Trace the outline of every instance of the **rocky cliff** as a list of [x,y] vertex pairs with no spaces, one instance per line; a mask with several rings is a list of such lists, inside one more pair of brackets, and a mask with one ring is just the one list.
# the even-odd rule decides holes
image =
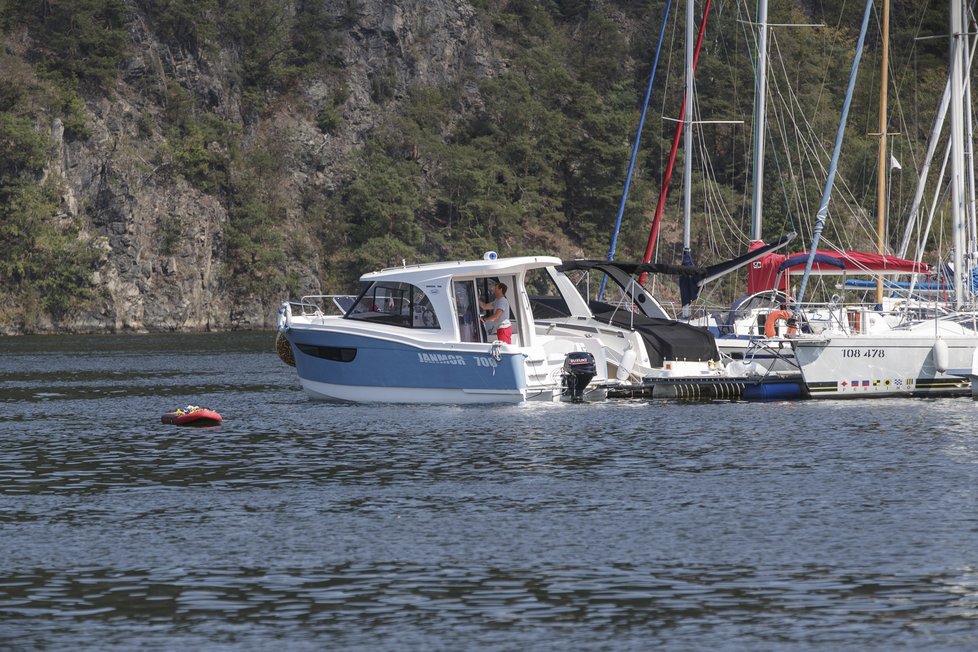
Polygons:
[[[94,297],[55,318],[27,303],[7,309],[3,332],[97,332],[266,328],[273,326],[278,303],[289,293],[319,293],[324,262],[313,238],[320,237],[301,218],[316,197],[329,197],[350,169],[350,157],[393,112],[408,85],[440,87],[491,75],[502,65],[476,11],[469,3],[450,0],[325,0],[331,65],[303,77],[300,84],[277,93],[265,92],[265,104],[259,112],[243,98],[241,45],[218,40],[194,48],[163,40],[146,2],[126,2],[125,30],[128,37],[118,76],[104,92],[82,91],[86,137],[66,138],[63,120],[53,111],[39,114],[35,127],[50,132],[51,148],[44,176],[62,179],[59,218],[79,221],[78,237],[98,252]],[[269,211],[264,227],[303,255],[287,255],[278,263],[288,280],[252,290],[240,277],[265,270],[229,267],[227,234],[235,203],[233,178],[256,174],[257,194],[272,194],[261,205]],[[236,130],[234,146],[246,164],[226,171],[232,181],[222,193],[174,172],[179,163],[169,117],[179,96],[195,107],[194,121],[204,112]],[[6,55],[28,61],[44,48],[30,27],[11,30],[5,37]],[[205,142],[210,170],[228,164],[227,142]],[[263,168],[248,169],[247,157],[267,155],[270,140],[280,161]],[[325,106],[340,118],[326,134],[316,121]],[[279,4],[286,10],[282,20],[296,19],[294,3]],[[389,101],[378,102],[376,88],[382,81]],[[43,61],[32,62],[35,74]]]
[[[683,12],[673,10],[627,203],[620,196],[666,4],[618,0],[89,0],[32,2],[0,2],[0,333],[269,329],[284,298],[352,291],[359,273],[407,261],[470,258],[492,248],[504,255],[544,253],[567,257],[604,257],[613,223],[621,222],[616,257],[636,259],[643,254],[683,95]],[[771,7],[771,24],[824,24],[775,34],[770,78],[764,236],[768,241],[793,230],[807,241],[823,181],[811,162],[823,160],[838,123],[861,7],[840,0],[796,0]],[[754,63],[746,5],[711,12],[696,78],[697,108],[707,126],[695,127],[692,246],[701,265],[743,253],[749,241]],[[946,27],[942,6],[898,2],[891,18],[893,43],[915,43],[913,48],[893,49],[890,65],[915,117],[901,113],[899,159],[921,159],[946,70]],[[850,128],[839,169],[853,195],[852,217],[828,223],[825,237],[847,248],[876,247],[864,227],[873,195],[876,144],[872,136]],[[684,224],[674,180],[655,255],[662,262],[680,262]],[[872,75],[863,75],[854,99],[851,122],[876,124],[878,90]],[[893,176],[892,198],[913,197],[914,174]],[[734,276],[710,298],[725,304],[743,292]],[[675,287],[659,282],[655,291],[668,300]]]

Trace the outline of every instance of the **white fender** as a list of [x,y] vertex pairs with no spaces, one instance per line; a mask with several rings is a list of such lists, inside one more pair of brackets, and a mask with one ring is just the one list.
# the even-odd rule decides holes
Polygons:
[[731,377],[739,377],[746,376],[749,365],[740,360],[734,360],[729,363],[725,367],[727,375]]
[[932,350],[932,357],[936,370],[942,373],[948,369],[949,365],[949,351],[947,343],[943,339],[938,338],[935,343]]
[[288,329],[291,325],[291,304],[287,301],[282,304],[278,310],[278,319],[277,328],[280,332]]
[[759,363],[755,362],[750,362],[746,367],[745,371],[745,375],[750,376],[759,376],[766,375],[767,370],[764,366]]
[[637,354],[633,348],[630,345],[624,352],[618,366],[616,376],[618,380],[623,381],[627,379],[631,373],[637,358]]

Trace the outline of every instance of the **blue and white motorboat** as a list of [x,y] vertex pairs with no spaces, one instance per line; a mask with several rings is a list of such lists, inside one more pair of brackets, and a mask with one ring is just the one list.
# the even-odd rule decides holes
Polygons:
[[[516,403],[528,400],[558,400],[562,398],[601,397],[616,380],[609,381],[604,349],[595,338],[583,335],[551,334],[536,327],[526,287],[527,273],[562,264],[559,258],[545,256],[500,258],[488,253],[482,260],[407,265],[362,275],[360,293],[342,315],[328,315],[322,307],[306,301],[284,303],[280,309],[279,330],[288,342],[302,387],[315,398],[362,402],[449,403]],[[511,309],[512,343],[502,343],[480,325],[479,301],[487,301],[496,282],[505,283]]]

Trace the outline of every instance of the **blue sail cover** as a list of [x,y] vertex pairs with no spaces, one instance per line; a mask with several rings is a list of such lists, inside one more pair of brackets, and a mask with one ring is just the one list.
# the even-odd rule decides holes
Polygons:
[[[698,296],[700,288],[697,278],[687,275],[681,275],[679,279],[679,284],[681,300],[681,304],[684,306],[691,304]],[[695,267],[690,249],[683,249],[682,265],[685,267]]]
[[[813,259],[813,263],[828,265],[836,267],[840,269],[846,269],[845,261],[841,258],[823,253],[816,253]],[[778,273],[795,265],[804,264],[808,259],[809,255],[807,252],[792,255],[783,261],[778,268]]]

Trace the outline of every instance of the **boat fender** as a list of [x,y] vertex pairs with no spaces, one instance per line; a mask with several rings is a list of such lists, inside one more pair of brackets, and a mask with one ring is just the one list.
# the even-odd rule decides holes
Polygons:
[[790,321],[793,313],[789,310],[779,309],[770,312],[765,323],[765,336],[768,338],[775,338],[777,334],[776,324],[778,320],[783,320],[789,323],[786,332],[787,335],[794,335],[797,331],[793,321]]
[[620,361],[616,375],[618,380],[623,381],[627,379],[631,374],[637,358],[637,353],[630,345],[624,352]]
[[766,375],[767,369],[762,365],[755,361],[753,361],[746,365],[744,375],[753,377]]
[[283,362],[290,366],[295,367],[296,365],[294,353],[289,342],[282,332],[280,331],[276,334],[275,349],[277,354]]
[[933,360],[936,370],[942,373],[948,369],[949,365],[949,351],[947,343],[942,339],[938,338],[933,346],[932,353]]
[[734,360],[727,364],[725,368],[727,375],[734,377],[741,377],[747,375],[748,364],[740,360]]

